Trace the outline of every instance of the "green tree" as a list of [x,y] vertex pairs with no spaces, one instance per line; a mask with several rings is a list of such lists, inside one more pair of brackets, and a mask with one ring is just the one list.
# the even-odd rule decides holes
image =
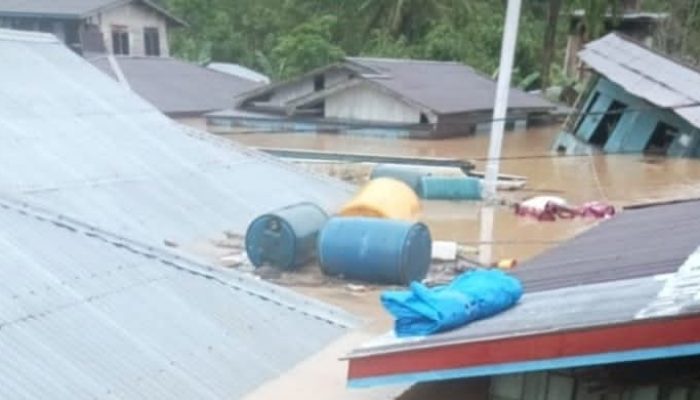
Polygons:
[[345,54],[341,48],[332,43],[331,33],[336,21],[335,16],[323,16],[304,23],[294,28],[291,32],[280,37],[271,52],[271,57],[277,70],[268,72],[279,78],[284,78],[297,75],[307,71],[341,59]]

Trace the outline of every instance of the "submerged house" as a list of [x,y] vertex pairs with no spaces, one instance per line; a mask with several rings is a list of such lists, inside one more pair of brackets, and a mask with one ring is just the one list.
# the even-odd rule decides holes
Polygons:
[[642,206],[623,210],[619,215],[521,265],[512,272],[524,282],[525,294],[517,306],[500,314],[448,332],[424,337],[398,338],[389,333],[355,349],[349,356],[348,382],[351,387],[365,387],[405,383],[464,380],[464,390],[458,398],[481,400],[695,400],[700,399],[700,227],[700,200]]
[[595,149],[610,153],[649,153],[659,155],[694,157],[700,155],[700,71],[655,52],[639,43],[618,34],[612,33],[586,45],[579,55],[592,73],[587,89],[582,95],[574,113],[568,119],[554,144],[554,150],[570,154],[588,153]]
[[[616,13],[607,12],[602,21],[606,34],[613,31],[619,32],[651,47],[653,40],[658,28],[668,17],[668,13],[642,11],[638,1],[633,0],[624,2],[620,5],[622,9]],[[578,53],[583,49],[588,34],[585,21],[586,17],[585,10],[579,9],[574,11],[569,15],[567,43],[564,58],[564,74],[569,77],[582,78],[584,73]]]
[[[345,130],[356,133],[376,135],[410,136],[432,138],[469,134],[482,126],[489,126],[494,102],[496,83],[490,78],[461,63],[400,59],[364,58],[348,58],[339,63],[315,70],[290,80],[265,86],[241,96],[234,109],[209,114],[208,123],[212,131],[227,132],[246,127],[286,131],[328,131]],[[510,93],[508,114],[511,124],[525,126],[529,120],[549,111],[555,107],[543,98],[513,88]]]

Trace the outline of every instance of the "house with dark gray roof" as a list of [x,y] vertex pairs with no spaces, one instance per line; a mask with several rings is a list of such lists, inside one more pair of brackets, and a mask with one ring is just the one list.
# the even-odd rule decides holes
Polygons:
[[637,41],[616,33],[612,33],[586,45],[578,55],[592,74],[576,106],[576,110],[568,119],[553,146],[554,150],[569,154],[583,154],[598,151],[609,153],[628,153],[693,157],[700,157],[700,70],[649,48]]
[[6,28],[31,31],[40,31],[54,34],[72,49],[82,54],[91,53],[107,53],[121,55],[148,56],[169,56],[168,29],[184,26],[185,22],[172,14],[152,0],[0,0],[0,28]]
[[424,337],[398,338],[391,332],[358,347],[349,354],[348,384],[353,387],[364,387],[459,379],[474,379],[485,384],[472,386],[479,389],[462,397],[478,400],[527,400],[534,399],[589,400],[627,399],[636,400],[696,399],[700,397],[700,222],[700,200],[688,200],[628,208],[612,218],[549,251],[518,266],[512,273],[521,279],[526,292],[515,308],[454,330]]
[[[488,123],[492,113],[496,84],[492,79],[461,63],[403,59],[361,58],[347,58],[341,62],[312,71],[297,78],[265,86],[242,95],[236,105],[236,110],[213,113],[208,120],[213,129],[222,130],[252,122],[249,113],[259,113],[260,126],[282,124],[292,120],[290,126],[302,129],[344,129],[357,133],[378,134],[384,133],[423,137],[442,137],[472,133],[479,124]],[[555,107],[543,98],[512,88],[509,97],[509,118],[524,123],[531,118],[549,111]]]
[[131,57],[117,56],[112,58],[103,55],[88,59],[89,62],[115,80],[125,85],[166,115],[181,122],[203,128],[207,127],[203,115],[209,112],[226,108],[232,104],[238,95],[261,86],[262,83],[232,74],[222,72],[178,59],[163,57]]

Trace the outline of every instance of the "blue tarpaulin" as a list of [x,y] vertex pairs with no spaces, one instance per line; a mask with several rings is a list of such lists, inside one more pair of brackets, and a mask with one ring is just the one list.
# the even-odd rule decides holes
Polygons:
[[396,318],[395,329],[397,336],[422,336],[453,329],[479,319],[490,317],[515,305],[522,295],[523,291],[520,281],[500,270],[476,269],[460,275],[447,285],[429,288],[418,282],[413,282],[408,291],[387,291],[381,294],[382,305]]

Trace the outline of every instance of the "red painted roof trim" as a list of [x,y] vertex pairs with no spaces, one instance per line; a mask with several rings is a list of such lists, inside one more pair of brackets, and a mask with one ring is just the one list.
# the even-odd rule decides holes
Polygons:
[[437,347],[353,357],[349,362],[348,380],[356,379],[484,366],[526,361],[531,361],[661,347],[700,342],[700,314],[683,318],[642,320],[623,325],[608,326],[574,331],[565,331],[487,341],[447,345]]

